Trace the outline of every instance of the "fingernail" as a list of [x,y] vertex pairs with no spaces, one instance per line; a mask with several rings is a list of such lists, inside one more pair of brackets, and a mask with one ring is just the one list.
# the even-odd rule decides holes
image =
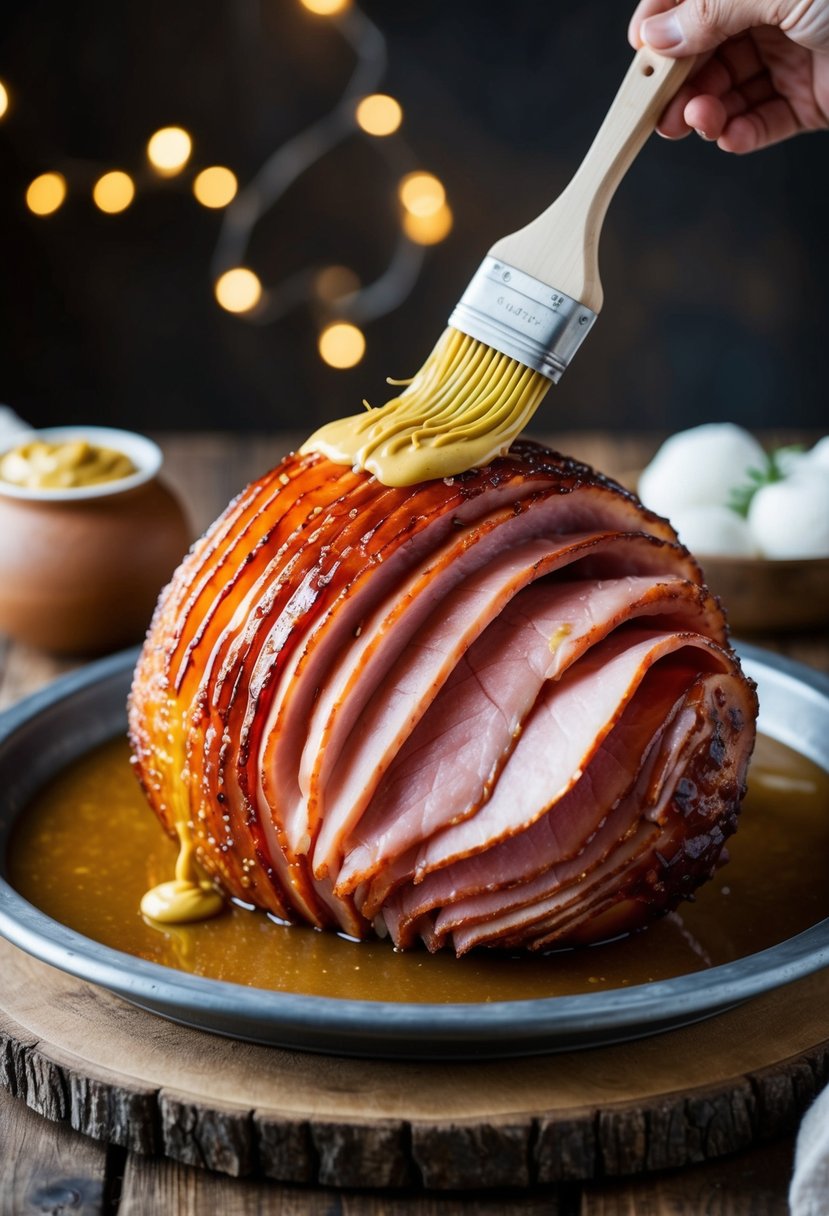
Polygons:
[[702,129],[695,128],[695,133],[703,140],[707,142],[712,142],[712,137],[707,136],[707,135]]
[[670,10],[651,17],[644,21],[641,28],[641,36],[644,42],[656,50],[664,50],[675,49],[682,45],[684,38],[682,27],[678,16],[675,10]]

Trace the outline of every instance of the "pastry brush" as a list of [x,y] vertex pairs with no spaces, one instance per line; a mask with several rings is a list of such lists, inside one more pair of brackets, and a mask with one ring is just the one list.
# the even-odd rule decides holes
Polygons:
[[398,395],[383,406],[322,426],[305,444],[301,451],[319,451],[333,461],[367,470],[388,486],[402,486],[462,472],[503,454],[532,417],[550,385],[558,382],[595,321],[603,302],[598,262],[598,244],[605,213],[617,186],[655,126],[659,116],[691,71],[693,59],[668,59],[645,47],[638,51],[582,164],[562,194],[539,216],[522,229],[495,242],[449,317],[449,325],[422,368]]

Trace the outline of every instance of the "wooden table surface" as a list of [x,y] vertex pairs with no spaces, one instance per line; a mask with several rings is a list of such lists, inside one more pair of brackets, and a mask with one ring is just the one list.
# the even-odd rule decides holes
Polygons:
[[[458,1195],[337,1191],[233,1179],[161,1159],[146,1158],[87,1139],[63,1125],[52,1124],[0,1089],[0,1216],[70,1216],[145,1216],[170,1213],[248,1216],[269,1213],[285,1216],[429,1216],[477,1213],[507,1216],[688,1216],[715,1212],[724,1216],[784,1216],[793,1149],[791,1138],[692,1169],[609,1182],[571,1183],[525,1192],[487,1192]],[[236,437],[199,434],[166,436],[159,439],[165,452],[165,477],[176,487],[189,509],[195,529],[202,530],[247,481],[274,463],[298,438],[285,435]],[[656,439],[572,432],[548,438],[554,445],[616,476],[643,465],[656,447]],[[0,709],[78,664],[77,660],[58,659],[0,638]],[[829,636],[821,634],[752,638],[755,642],[819,669],[829,672]]]

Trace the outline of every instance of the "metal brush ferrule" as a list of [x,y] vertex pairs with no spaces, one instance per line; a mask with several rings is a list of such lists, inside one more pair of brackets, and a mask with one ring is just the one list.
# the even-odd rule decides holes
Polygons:
[[475,274],[449,318],[450,326],[539,372],[557,383],[598,315],[584,305],[524,272],[488,254]]

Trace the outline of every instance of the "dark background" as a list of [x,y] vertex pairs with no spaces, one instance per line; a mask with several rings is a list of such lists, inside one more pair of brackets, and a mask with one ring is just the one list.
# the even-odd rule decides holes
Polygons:
[[[410,374],[420,365],[489,243],[538,213],[566,184],[599,124],[631,56],[624,33],[632,5],[616,0],[521,0],[495,5],[472,0],[361,1],[388,39],[389,67],[382,86],[403,102],[405,137],[420,163],[443,178],[456,220],[451,237],[427,251],[422,275],[402,307],[366,327],[367,357],[349,372],[327,368],[315,350],[321,314],[305,304],[270,326],[258,326],[224,313],[213,300],[210,264],[222,217],[195,204],[188,185],[200,164],[227,163],[244,183],[279,144],[333,107],[353,62],[332,22],[306,14],[295,0],[78,3],[6,1],[0,35],[0,76],[12,91],[13,107],[0,125],[0,398],[38,426],[63,422],[114,423],[136,428],[305,429],[383,398],[384,376]],[[675,428],[720,418],[755,426],[826,426],[829,136],[820,133],[744,158],[729,157],[694,137],[675,145],[654,138],[639,157],[609,211],[600,257],[606,298],[603,315],[545,410],[547,428]],[[383,271],[393,248],[397,223],[394,180],[372,140],[355,135],[297,182],[257,229],[248,260],[267,284],[306,266],[347,263],[367,282]],[[158,127],[176,122],[191,131],[195,142],[193,168],[182,179],[144,188],[126,213],[107,217],[93,208],[87,193],[96,174],[112,166],[141,174],[147,137]],[[29,215],[22,200],[29,180],[51,168],[70,178],[70,195],[61,210],[47,219]]]

